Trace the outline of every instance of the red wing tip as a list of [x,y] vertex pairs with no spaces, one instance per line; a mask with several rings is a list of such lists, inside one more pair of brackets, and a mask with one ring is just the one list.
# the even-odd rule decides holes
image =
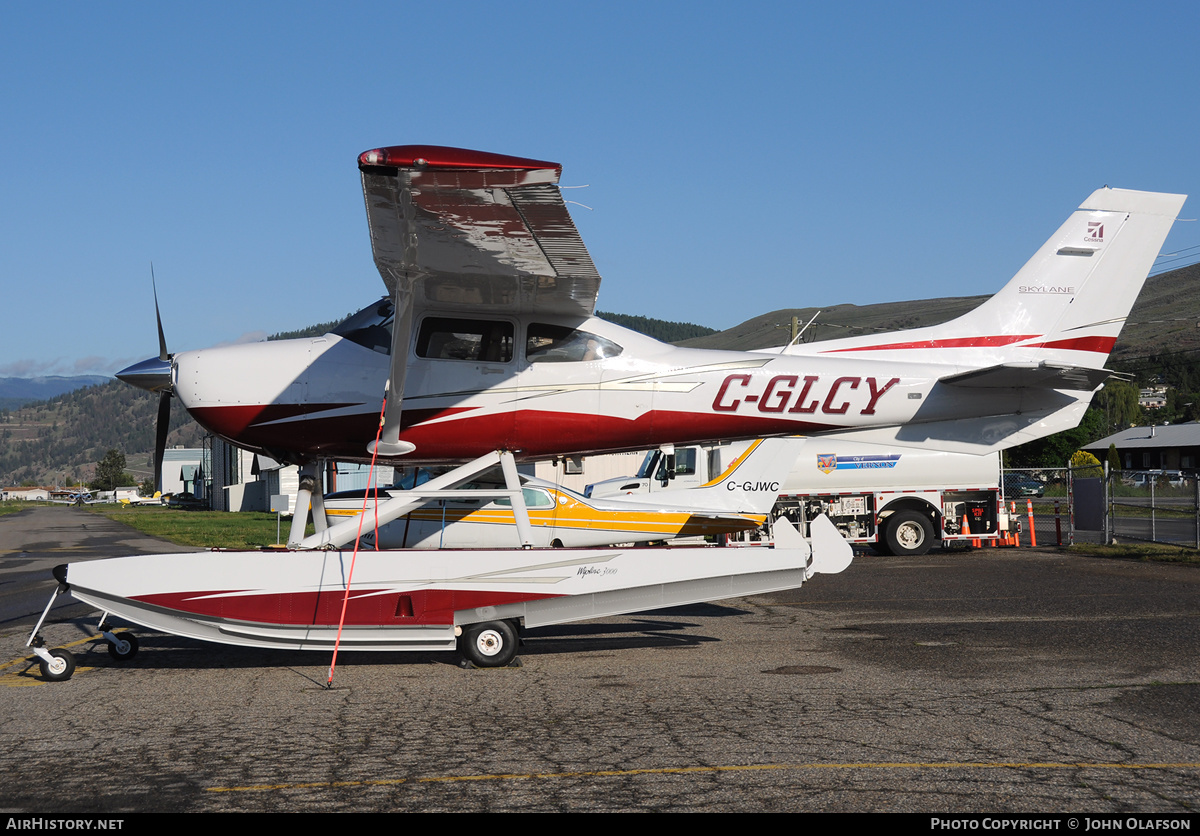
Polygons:
[[358,162],[360,167],[382,167],[440,169],[500,169],[533,170],[549,169],[561,172],[561,165],[557,163],[459,148],[421,145],[405,145],[379,148],[366,151],[359,155]]

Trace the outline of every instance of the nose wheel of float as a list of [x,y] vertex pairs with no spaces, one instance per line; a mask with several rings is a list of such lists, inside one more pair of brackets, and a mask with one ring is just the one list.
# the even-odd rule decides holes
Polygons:
[[[65,681],[71,678],[76,668],[76,661],[73,654],[64,648],[46,649],[44,639],[38,634],[52,606],[59,595],[70,589],[64,579],[58,577],[59,568],[66,567],[56,567],[55,572],[59,583],[36,624],[26,645],[32,648],[34,654],[38,657],[41,676],[48,681]],[[133,658],[139,650],[139,641],[134,634],[127,632],[116,633],[102,628],[109,613],[105,613],[100,622],[97,629],[108,644],[108,653],[116,661],[126,661]]]
[[43,678],[49,681],[65,681],[71,678],[76,668],[74,656],[64,648],[46,649],[44,641],[39,634],[42,625],[57,597],[68,590],[64,577],[59,577],[59,567],[55,568],[55,577],[59,582],[25,645],[32,648],[39,661],[40,672]]
[[[71,678],[76,668],[76,664],[73,654],[62,648],[45,651],[45,658],[38,652],[40,658],[39,665],[40,671],[43,678],[50,681],[65,681]],[[41,648],[34,648],[36,653]]]

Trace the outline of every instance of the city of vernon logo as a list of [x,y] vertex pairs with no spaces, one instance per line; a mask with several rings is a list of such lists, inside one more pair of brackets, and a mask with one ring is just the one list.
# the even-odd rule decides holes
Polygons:
[[819,470],[827,474],[832,472],[837,469],[837,458],[836,454],[817,454],[817,466]]
[[1089,221],[1085,241],[1092,242],[1103,243],[1104,231],[1103,223],[1098,221]]

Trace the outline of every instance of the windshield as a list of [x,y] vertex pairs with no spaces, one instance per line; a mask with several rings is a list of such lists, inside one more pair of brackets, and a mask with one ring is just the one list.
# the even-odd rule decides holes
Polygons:
[[637,478],[651,478],[658,460],[661,455],[661,450],[652,450],[647,453],[637,473]]
[[552,362],[577,362],[598,360],[618,356],[622,351],[622,347],[608,339],[581,330],[555,325],[534,323],[528,327],[526,347],[526,358],[529,363]]
[[352,315],[333,329],[332,333],[370,349],[386,354],[390,354],[391,330],[393,319],[393,305],[390,299],[385,297]]

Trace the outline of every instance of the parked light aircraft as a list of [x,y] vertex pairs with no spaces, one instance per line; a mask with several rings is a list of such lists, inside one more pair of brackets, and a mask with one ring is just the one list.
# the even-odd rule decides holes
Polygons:
[[592,316],[600,279],[555,187],[561,168],[553,163],[455,149],[404,146],[368,151],[359,157],[375,260],[392,297],[368,306],[326,336],[189,351],[125,370],[121,375],[157,392],[169,387],[201,424],[236,444],[296,463],[319,458],[367,462],[375,434],[380,394],[390,376],[383,458],[402,464],[462,462],[493,450],[507,450],[524,459],[628,450],[713,439],[862,429],[916,443],[935,438],[984,453],[1073,426],[1106,373],[1102,366],[1184,197],[1104,188],[1089,197],[999,294],[964,317],[930,328],[798,345],[771,353],[699,350],[669,346]]
[[[885,336],[857,337],[762,353],[674,348],[592,317],[600,279],[556,186],[562,168],[554,163],[452,148],[399,146],[366,151],[359,158],[374,258],[390,294],[324,337],[167,354],[160,330],[160,357],[121,373],[129,381],[179,398],[199,423],[236,444],[307,466],[298,505],[306,506],[320,459],[463,464],[412,493],[434,498],[500,463],[522,545],[533,542],[515,461],[726,439],[852,431],[890,442],[990,451],[1074,426],[1106,373],[1102,366],[1185,197],[1105,188],[1094,192],[999,293],[974,311],[943,325]],[[58,567],[59,588],[111,613],[160,629],[224,642],[302,648],[331,647],[336,637],[335,604],[348,595],[346,645],[374,649],[455,647],[484,665],[508,661],[515,619],[533,625],[798,585],[815,571],[836,570],[849,562],[848,547],[829,522],[812,526],[812,551],[785,522],[775,530],[776,547],[724,558],[721,550],[679,549],[647,559],[640,551],[516,552],[439,552],[423,560],[375,551],[349,582],[349,553],[333,550],[352,542],[362,520],[326,525],[319,492],[312,496],[316,534],[303,538],[302,519],[288,542],[306,551],[255,559],[214,555],[116,559]],[[419,500],[396,497],[378,509],[381,524],[405,515]],[[38,648],[47,675],[62,677],[63,658]],[[384,424],[377,438],[379,404],[385,391]]]
[[[702,486],[656,496],[589,498],[546,480],[523,476],[523,494],[535,547],[583,548],[731,534],[762,528],[804,440],[795,438],[772,438],[753,442],[720,474]],[[433,505],[417,509],[380,528],[376,539],[373,524],[374,494],[361,490],[329,495],[323,500],[327,517],[356,516],[368,505],[363,544],[386,549],[501,548],[513,544],[515,517],[509,497],[444,499]],[[382,492],[383,499],[404,495],[404,490]]]
[[131,498],[124,498],[120,500],[121,504],[134,506],[143,505],[160,505],[165,504],[166,498],[161,491],[155,491],[153,495],[149,497],[145,497],[139,496]]

